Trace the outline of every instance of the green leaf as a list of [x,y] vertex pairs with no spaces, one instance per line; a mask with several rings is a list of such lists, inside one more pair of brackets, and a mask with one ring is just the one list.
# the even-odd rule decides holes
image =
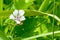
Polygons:
[[16,9],[26,9],[27,8],[32,4],[33,0],[14,0],[14,4]]
[[25,4],[25,0],[14,0],[14,4],[16,9],[23,9]]
[[3,10],[3,0],[0,0],[0,12],[4,11]]
[[5,34],[1,31],[0,32],[0,40],[9,40]]

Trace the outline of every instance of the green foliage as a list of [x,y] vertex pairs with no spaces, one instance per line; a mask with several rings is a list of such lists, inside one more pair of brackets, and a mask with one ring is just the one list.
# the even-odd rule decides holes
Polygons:
[[[60,35],[60,14],[59,16],[60,10],[60,0],[1,0],[0,3],[0,7],[1,5],[0,10],[0,40],[60,40],[60,37],[59,39]],[[26,17],[26,20],[22,22],[24,24],[19,25],[21,24],[16,24],[14,20],[10,20],[9,17],[13,12],[15,9],[19,9],[17,10],[23,9],[25,12],[24,16]]]
[[0,40],[9,40],[4,33],[5,32],[0,31]]
[[[33,2],[35,0],[14,0],[14,2],[16,9],[25,9],[29,7]],[[18,5],[17,6],[17,4],[18,4]]]

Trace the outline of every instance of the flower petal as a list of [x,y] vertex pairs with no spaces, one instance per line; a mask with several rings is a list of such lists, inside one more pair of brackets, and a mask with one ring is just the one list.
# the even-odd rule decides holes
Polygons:
[[16,20],[14,21],[18,24],[20,24],[20,21]]
[[23,16],[25,12],[24,10],[19,10],[19,16]]
[[25,17],[23,16],[21,16],[20,21],[24,21],[25,19]]
[[18,10],[15,10],[13,13],[14,16],[17,16],[18,14]]
[[15,18],[12,13],[9,18],[10,19],[15,19]]

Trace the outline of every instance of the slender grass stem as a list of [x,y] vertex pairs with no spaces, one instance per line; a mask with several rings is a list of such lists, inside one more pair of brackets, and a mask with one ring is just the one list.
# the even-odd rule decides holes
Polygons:
[[[25,12],[24,16],[35,16],[46,15],[51,17],[55,19],[59,22],[60,22],[60,18],[57,16],[53,14],[41,12],[42,11],[30,10],[25,10],[26,14]],[[10,11],[6,11],[7,12],[4,11],[0,13],[0,17],[1,16],[5,17],[3,16],[7,17],[12,13],[11,9]],[[9,12],[9,14],[7,13]],[[2,13],[3,13],[3,14],[2,15]],[[28,13],[29,13],[29,14],[28,15]]]
[[[41,34],[34,36],[22,39],[23,40],[28,40],[40,37],[49,36],[47,35],[52,35],[54,33],[52,32],[48,32],[50,33],[42,34]],[[55,31],[54,34],[60,33],[60,31]]]
[[17,24],[15,24],[12,28],[10,32],[10,36],[11,35],[14,29]]
[[50,4],[50,0],[44,0],[39,9],[39,11],[45,11],[45,10],[48,6]]
[[[53,32],[52,36],[52,40],[54,40],[54,18],[53,20],[52,25],[52,30]],[[53,15],[54,15],[55,11],[53,8]],[[54,4],[55,7],[55,0],[54,1],[53,5]],[[54,17],[54,16],[53,16],[53,17]]]
[[3,21],[1,16],[1,20],[0,23],[1,21],[1,25],[2,27],[2,23]]

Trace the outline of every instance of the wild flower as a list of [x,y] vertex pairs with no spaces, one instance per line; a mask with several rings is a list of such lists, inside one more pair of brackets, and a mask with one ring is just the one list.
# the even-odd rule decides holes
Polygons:
[[14,21],[18,24],[20,24],[22,20],[23,22],[25,20],[25,16],[24,15],[25,11],[23,10],[16,10],[13,12],[14,13],[10,15],[9,19],[15,20]]

